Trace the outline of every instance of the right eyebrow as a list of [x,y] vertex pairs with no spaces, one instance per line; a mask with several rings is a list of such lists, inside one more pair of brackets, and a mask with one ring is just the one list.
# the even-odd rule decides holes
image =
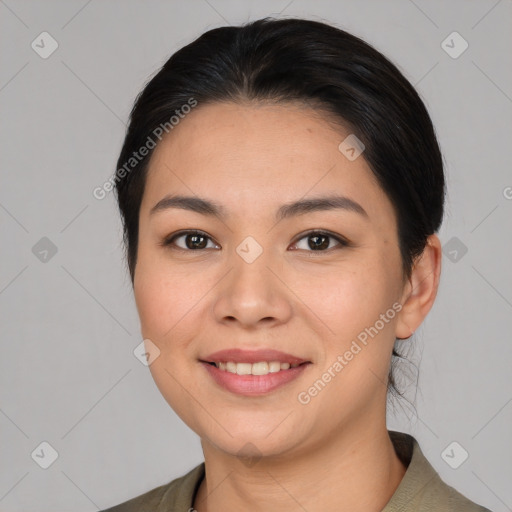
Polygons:
[[191,211],[205,215],[224,217],[225,215],[225,209],[221,206],[213,201],[197,197],[177,195],[175,196],[166,196],[155,204],[150,211],[150,215],[172,208],[177,208]]

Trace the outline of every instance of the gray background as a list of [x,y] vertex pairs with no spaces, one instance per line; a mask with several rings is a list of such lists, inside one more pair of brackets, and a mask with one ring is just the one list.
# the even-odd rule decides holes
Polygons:
[[[435,124],[445,158],[449,190],[445,221],[439,234],[445,247],[441,288],[434,309],[410,345],[409,357],[420,369],[407,365],[413,379],[408,396],[416,409],[404,402],[389,411],[389,428],[412,433],[442,478],[468,497],[497,512],[512,510],[512,421],[511,347],[512,279],[510,138],[512,121],[511,0],[450,1],[258,1],[196,0],[184,2],[142,1],[30,1],[0,0],[0,30],[2,65],[0,73],[1,153],[0,225],[2,241],[0,280],[0,325],[2,340],[0,406],[1,449],[0,504],[1,511],[91,511],[121,502],[185,473],[203,459],[199,441],[169,408],[152,381],[148,370],[132,353],[141,340],[131,287],[122,259],[121,228],[112,193],[100,202],[91,193],[113,173],[133,100],[149,76],[165,62],[170,54],[209,28],[269,16],[302,16],[334,23],[375,45],[396,63],[423,96]],[[455,30],[470,44],[458,58],[450,57],[440,44]],[[455,440],[470,456],[455,470],[446,463],[441,453]],[[60,46],[45,60],[30,46],[46,30]],[[35,463],[51,455],[37,447],[46,440],[59,454],[48,470]],[[453,453],[456,460],[463,453],[457,445]],[[46,236],[58,251],[44,253],[50,246]],[[448,44],[460,50],[460,41]]]

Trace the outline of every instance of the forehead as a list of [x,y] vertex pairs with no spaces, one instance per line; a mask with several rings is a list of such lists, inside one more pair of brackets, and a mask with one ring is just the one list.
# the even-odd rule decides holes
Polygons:
[[247,210],[256,207],[255,202],[261,207],[269,203],[292,201],[299,198],[329,193],[340,193],[368,205],[369,214],[372,209],[380,216],[378,205],[390,208],[384,195],[364,158],[360,157],[350,161],[339,149],[339,145],[350,133],[347,129],[335,124],[323,112],[297,104],[250,104],[216,103],[201,106],[200,104],[166,135],[155,149],[149,165],[143,207],[148,209],[165,194],[171,192],[193,194],[204,197],[213,197],[234,208]]
[[[189,162],[200,161],[212,157],[216,160],[233,162],[251,155],[257,165],[264,161],[292,159],[296,156],[318,158],[327,148],[336,149],[339,143],[349,133],[340,126],[335,128],[328,121],[327,114],[295,103],[280,104],[258,103],[213,103],[197,107],[173,128],[155,150],[154,159],[174,153],[187,153],[186,157]],[[251,161],[244,160],[244,169],[251,168]]]

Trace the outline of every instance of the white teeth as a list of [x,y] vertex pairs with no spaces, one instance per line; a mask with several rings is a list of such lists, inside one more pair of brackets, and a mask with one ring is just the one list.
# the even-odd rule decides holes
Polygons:
[[252,372],[250,372],[254,375],[265,375],[269,373],[269,364],[266,362],[260,362],[256,363],[252,363]]
[[250,375],[252,370],[252,364],[250,363],[238,363],[236,369],[236,373],[239,375]]
[[294,368],[299,366],[299,364],[281,363],[278,361],[273,361],[269,362],[246,363],[224,362],[219,362],[214,364],[221,370],[240,375],[266,375],[269,373],[276,373],[282,370],[287,370],[290,368]]
[[281,367],[281,366],[280,362],[275,361],[269,363],[269,373],[275,373],[280,371]]

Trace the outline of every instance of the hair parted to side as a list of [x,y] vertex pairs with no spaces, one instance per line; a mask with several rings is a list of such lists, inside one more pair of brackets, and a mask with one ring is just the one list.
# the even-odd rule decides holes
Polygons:
[[[222,27],[210,30],[172,55],[158,72],[146,85],[135,101],[123,146],[117,164],[117,169],[121,168],[139,148],[143,147],[158,127],[168,124],[171,117],[183,111],[183,106],[194,104],[196,109],[206,104],[225,102],[265,101],[283,103],[296,102],[311,105],[354,133],[365,145],[364,158],[395,209],[404,277],[409,277],[414,261],[424,250],[428,236],[439,230],[443,216],[445,185],[442,156],[432,122],[424,104],[414,88],[395,65],[370,45],[357,37],[325,23],[302,19],[279,19],[265,18],[236,27]],[[150,149],[131,171],[114,183],[123,223],[124,239],[128,267],[133,284],[137,259],[139,212],[144,191],[148,164],[154,149]],[[389,374],[388,389],[399,396],[393,373],[394,361]],[[394,348],[393,356],[403,358]]]

